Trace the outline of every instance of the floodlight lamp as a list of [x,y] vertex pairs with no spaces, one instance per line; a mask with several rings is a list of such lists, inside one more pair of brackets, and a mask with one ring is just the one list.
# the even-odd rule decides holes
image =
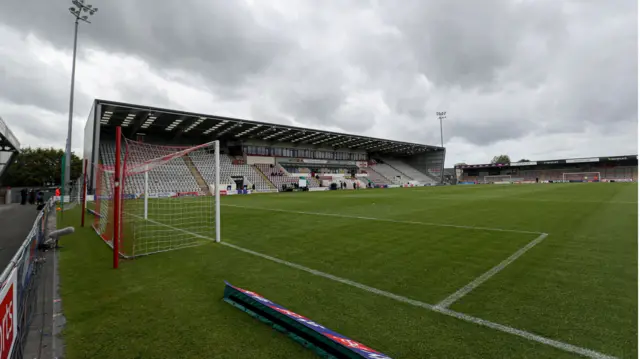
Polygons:
[[86,16],[82,16],[83,21],[84,20],[87,20],[88,18],[88,16],[84,15]]

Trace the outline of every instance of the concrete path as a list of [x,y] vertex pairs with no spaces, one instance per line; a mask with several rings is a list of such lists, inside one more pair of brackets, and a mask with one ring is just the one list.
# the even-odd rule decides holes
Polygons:
[[35,205],[30,205],[11,204],[7,205],[0,205],[0,272],[6,267],[28,235],[38,214]]

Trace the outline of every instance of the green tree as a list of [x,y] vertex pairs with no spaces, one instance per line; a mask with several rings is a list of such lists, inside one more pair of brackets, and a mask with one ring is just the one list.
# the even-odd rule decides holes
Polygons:
[[467,165],[467,163],[461,162],[460,163],[456,163],[454,166],[454,167],[463,166]]
[[[64,154],[64,150],[52,148],[32,148],[28,147],[21,150],[16,158],[14,163],[10,165],[2,181],[3,185],[16,187],[21,186],[43,186],[49,183],[53,183],[57,185],[61,184],[61,160]],[[74,154],[72,154],[71,175],[71,180],[75,180],[82,175],[82,160]]]
[[491,164],[509,164],[511,161],[509,156],[504,154],[501,155],[496,156],[495,155],[491,161]]

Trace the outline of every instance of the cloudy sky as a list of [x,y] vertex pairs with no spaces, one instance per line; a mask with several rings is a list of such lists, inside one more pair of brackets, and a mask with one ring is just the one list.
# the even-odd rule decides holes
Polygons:
[[[638,17],[637,0],[309,0],[135,0],[91,0],[100,9],[90,25],[80,24],[73,137],[73,149],[81,149],[83,129],[93,98],[99,98],[410,141],[438,145],[441,137],[435,111],[447,111],[444,133],[448,167],[457,162],[484,163],[496,154],[507,153],[515,160],[635,154],[638,150]],[[25,146],[65,146],[73,35],[73,23],[66,0],[0,1],[0,114]]]

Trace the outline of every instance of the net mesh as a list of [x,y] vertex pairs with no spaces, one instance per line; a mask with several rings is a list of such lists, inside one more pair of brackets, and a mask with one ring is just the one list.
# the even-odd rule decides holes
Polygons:
[[484,178],[484,182],[487,183],[506,182],[510,182],[511,180],[511,175],[494,175],[492,176],[485,176]]
[[81,205],[82,198],[83,184],[83,177],[81,177],[71,183],[70,187],[69,200],[65,202],[64,207],[64,211],[70,210],[77,207]]
[[[198,157],[202,165],[215,166],[214,142],[191,147],[161,146],[124,139],[122,149],[122,174],[120,224],[120,253],[126,257],[132,257],[198,245],[215,239],[215,199],[211,184],[205,180],[191,155],[195,150],[205,155]],[[107,146],[103,152],[103,162],[97,170],[94,228],[109,245],[113,246],[113,235],[116,216],[114,209],[114,191],[115,161],[115,146]]]
[[576,172],[574,173],[563,173],[563,180],[569,182],[596,182],[600,181],[600,172]]

